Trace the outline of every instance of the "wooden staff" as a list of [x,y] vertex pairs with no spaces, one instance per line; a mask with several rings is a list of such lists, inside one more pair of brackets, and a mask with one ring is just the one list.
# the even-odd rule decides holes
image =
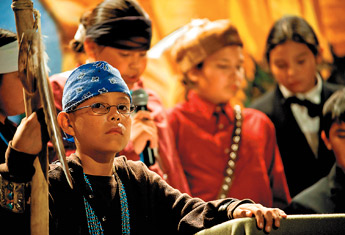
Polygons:
[[[39,15],[38,11],[34,10],[32,0],[13,0],[12,6],[15,16],[19,47],[18,72],[24,87],[25,111],[27,116],[38,109],[43,106],[44,113],[49,135],[59,159],[62,164],[67,180],[72,188],[72,180],[66,162],[65,154],[60,129],[57,124],[55,105],[45,66],[43,45],[41,38]],[[49,217],[48,180],[47,176],[48,166],[47,145],[43,143],[42,150],[34,163],[35,173],[32,179],[31,194],[30,202],[31,206],[31,214],[30,223],[32,235],[42,235],[49,234]]]

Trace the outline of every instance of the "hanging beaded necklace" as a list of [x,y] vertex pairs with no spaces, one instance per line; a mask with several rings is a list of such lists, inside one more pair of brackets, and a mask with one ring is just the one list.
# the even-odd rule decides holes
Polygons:
[[233,143],[231,145],[229,156],[230,158],[227,167],[225,171],[225,177],[224,177],[222,186],[219,192],[217,198],[220,199],[225,199],[229,191],[233,181],[237,158],[238,158],[238,154],[240,143],[241,138],[242,126],[243,119],[241,107],[239,105],[235,105],[234,107],[235,117],[235,124],[232,136]]
[[[120,200],[121,208],[122,233],[123,234],[130,234],[130,218],[127,198],[124,186],[123,186],[122,182],[115,171],[115,166],[114,169],[114,175],[118,183],[119,187]],[[89,233],[92,235],[103,235],[104,233],[101,223],[95,213],[90,204],[86,199],[84,196],[83,196],[86,213],[88,225]],[[83,173],[85,182],[86,182],[89,187],[92,192],[92,188],[91,184],[85,173]]]
[[[4,135],[0,132],[0,137],[4,143],[8,146],[9,145],[9,141],[7,141]],[[3,126],[5,132],[6,132],[6,128],[5,130],[7,124],[5,123],[7,122],[5,118],[5,120],[4,123],[0,123],[0,126]]]
[[1,132],[0,133],[0,137],[4,142],[8,147],[9,142],[8,144],[8,142],[5,138]]

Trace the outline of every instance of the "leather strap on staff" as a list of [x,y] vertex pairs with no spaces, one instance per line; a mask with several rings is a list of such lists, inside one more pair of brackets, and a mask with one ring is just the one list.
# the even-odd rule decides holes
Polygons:
[[239,146],[241,138],[242,126],[243,116],[242,118],[242,113],[240,105],[235,105],[234,109],[235,113],[235,124],[232,135],[232,143],[230,148],[229,159],[226,170],[225,171],[225,176],[219,193],[217,197],[218,199],[222,199],[226,198],[232,184],[234,175],[234,172],[238,155]]

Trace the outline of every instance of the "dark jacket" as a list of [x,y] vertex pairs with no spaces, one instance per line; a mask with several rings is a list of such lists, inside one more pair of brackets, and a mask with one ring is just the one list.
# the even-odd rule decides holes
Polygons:
[[[1,207],[0,208],[0,228],[9,228],[6,230],[4,229],[3,231],[11,231],[15,234],[29,234],[30,232],[29,228],[30,224],[29,218],[30,216],[30,211],[28,210],[22,214],[13,213],[10,211]],[[0,139],[0,164],[5,162],[5,153],[7,149],[8,145],[7,145],[9,141],[13,139],[13,136],[16,130],[16,125],[8,119],[6,118],[3,125],[0,121],[0,133],[2,137]],[[18,221],[26,221],[21,223],[20,222],[20,227]],[[3,233],[0,229],[0,234]],[[1,189],[2,191],[2,186]]]
[[[130,234],[193,234],[201,230],[228,220],[231,216],[232,211],[241,203],[253,203],[249,200],[226,199],[209,202],[205,202],[198,198],[192,198],[187,194],[183,194],[170,186],[157,174],[151,171],[141,162],[127,161],[124,156],[115,158],[115,169],[124,186],[127,196],[130,218]],[[93,188],[93,192],[87,187],[84,178],[80,159],[73,155],[68,158],[68,164],[74,184],[74,188],[70,189],[60,163],[58,162],[50,164],[49,176],[50,222],[50,234],[88,234],[88,229],[83,196],[88,200],[102,224],[105,234],[121,234],[121,208],[117,182],[113,176],[88,176]],[[8,158],[20,154],[13,149],[8,152]],[[28,168],[32,168],[28,162],[29,156],[22,160]],[[11,174],[11,165],[8,170]],[[35,157],[30,157],[32,162]]]
[[335,165],[334,165],[329,174],[310,187],[300,193],[295,197],[293,199],[290,205],[285,209],[286,213],[291,214],[310,214],[333,213],[345,213],[345,174],[341,168]]
[[[282,94],[278,86],[272,91],[267,93],[255,101],[251,106],[251,107],[259,110],[267,114],[274,124],[276,129],[277,142],[283,163],[291,197],[313,184],[328,173],[335,161],[333,153],[327,149],[320,137],[319,138],[318,156],[316,158],[315,156],[298,124],[295,119],[289,105],[285,103],[285,99]],[[333,92],[340,88],[339,86],[323,82],[321,96],[321,104],[323,105],[327,99],[331,96]],[[322,118],[320,118],[320,125],[322,125]]]

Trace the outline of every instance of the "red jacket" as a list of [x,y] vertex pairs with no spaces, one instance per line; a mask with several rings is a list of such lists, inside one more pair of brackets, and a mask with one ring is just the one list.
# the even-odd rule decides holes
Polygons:
[[[225,171],[229,157],[229,151],[231,143],[231,138],[234,126],[234,109],[228,104],[224,107],[226,115],[217,122],[217,118],[214,114],[217,106],[203,100],[195,92],[190,92],[188,101],[178,105],[168,112],[169,122],[175,134],[176,146],[193,196],[199,197],[207,201],[216,199],[222,184],[225,175]],[[277,207],[284,208],[291,200],[288,189],[283,166],[278,148],[277,147],[274,127],[272,123],[266,115],[256,110],[244,108],[242,111],[243,118],[241,140],[234,174],[233,183],[229,191],[228,197],[242,198],[249,198],[268,207]]]

